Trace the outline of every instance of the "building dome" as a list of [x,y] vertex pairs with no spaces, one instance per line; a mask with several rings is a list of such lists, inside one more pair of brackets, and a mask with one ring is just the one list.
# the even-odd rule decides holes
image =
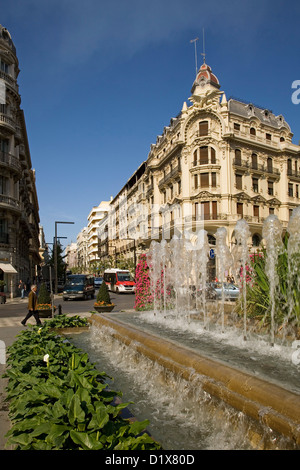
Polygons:
[[199,86],[203,87],[206,85],[210,85],[215,87],[219,90],[220,86],[218,78],[212,73],[211,68],[210,66],[205,63],[203,63],[199,70],[195,80],[191,91],[194,93],[196,87]]

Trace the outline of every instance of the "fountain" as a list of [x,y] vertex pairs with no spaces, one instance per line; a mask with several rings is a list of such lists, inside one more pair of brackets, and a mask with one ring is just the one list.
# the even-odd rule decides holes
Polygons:
[[243,218],[237,221],[235,228],[235,235],[237,243],[233,250],[233,257],[236,274],[238,275],[240,266],[242,267],[242,284],[243,300],[244,322],[244,340],[248,339],[247,338],[247,308],[246,297],[247,279],[246,266],[250,263],[249,251],[247,241],[251,234],[247,223]]
[[274,346],[275,324],[276,292],[276,288],[278,285],[277,264],[279,252],[282,248],[282,226],[276,215],[271,214],[264,222],[263,225],[263,237],[266,243],[266,250],[267,254],[266,261],[266,272],[269,280],[270,290],[271,319],[271,325],[270,329],[271,335],[271,346]]
[[[173,237],[168,244],[166,240],[152,242],[147,258],[152,289],[153,310],[134,314],[113,313],[108,316],[97,315],[92,323],[117,340],[134,350],[136,354],[146,357],[190,383],[196,377],[202,392],[219,399],[240,412],[287,437],[300,447],[299,362],[292,360],[291,342],[281,344],[277,336],[275,343],[278,281],[277,268],[278,258],[284,251],[282,240],[282,226],[277,217],[271,215],[264,221],[263,234],[266,245],[266,273],[270,288],[270,340],[247,328],[247,294],[246,269],[249,264],[249,252],[247,244],[250,234],[249,226],[245,220],[238,220],[234,231],[236,243],[231,253],[226,242],[227,230],[220,227],[216,233],[216,252],[219,281],[223,281],[226,271],[232,268],[240,277],[241,287],[243,327],[242,334],[239,326],[224,324],[225,304],[227,311],[234,308],[236,304],[226,303],[223,286],[221,301],[208,303],[206,296],[209,248],[206,230],[200,230],[189,239]],[[287,321],[295,315],[295,309],[299,307],[299,283],[300,209],[296,208],[287,228],[289,236],[287,251],[289,262],[288,275],[290,294],[292,293],[292,284],[298,289],[288,310]],[[211,312],[213,307],[221,318],[212,318]]]

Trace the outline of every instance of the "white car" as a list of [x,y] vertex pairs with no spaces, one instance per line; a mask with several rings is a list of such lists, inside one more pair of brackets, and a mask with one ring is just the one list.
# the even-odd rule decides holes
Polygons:
[[[239,287],[234,284],[225,282],[223,283],[224,295],[225,300],[235,300],[239,297],[240,293],[240,291]],[[220,282],[214,282],[213,284],[212,282],[212,287],[216,293],[217,299],[222,299],[222,283]]]

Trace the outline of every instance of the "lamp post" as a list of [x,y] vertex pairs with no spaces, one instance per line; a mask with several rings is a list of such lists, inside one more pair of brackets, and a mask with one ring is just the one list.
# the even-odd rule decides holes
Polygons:
[[55,221],[55,229],[54,248],[54,255],[55,273],[55,294],[59,293],[58,292],[58,285],[57,266],[57,225],[60,224],[74,224],[74,222],[60,221]]

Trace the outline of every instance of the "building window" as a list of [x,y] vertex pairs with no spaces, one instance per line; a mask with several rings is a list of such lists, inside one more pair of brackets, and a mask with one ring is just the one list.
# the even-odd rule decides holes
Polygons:
[[0,194],[4,195],[6,194],[7,184],[7,178],[1,175],[0,176]]
[[271,140],[271,134],[267,133],[266,134],[266,140]]
[[258,188],[258,178],[252,178],[252,188],[254,192],[258,193],[259,189]]
[[260,236],[258,234],[254,234],[252,237],[252,245],[255,247],[259,247],[260,243]]
[[251,165],[252,169],[257,169],[258,167],[258,163],[257,156],[254,152],[251,157]]
[[197,189],[198,187],[198,175],[194,175],[194,189]]
[[236,123],[234,123],[234,130],[236,130],[240,131],[240,124]]
[[177,185],[178,183],[178,194],[181,194],[181,180],[178,180]]
[[9,66],[5,61],[4,63],[3,59],[0,59],[0,70],[5,73],[8,74],[9,72]]
[[254,217],[259,217],[259,207],[258,205],[254,205],[253,208],[253,213]]
[[216,174],[217,173],[213,172],[211,174],[211,186],[214,188],[216,188],[217,184],[216,183]]
[[241,150],[239,149],[235,149],[235,164],[241,166]]
[[289,159],[287,161],[287,173],[288,175],[292,175],[292,161],[293,160]]
[[273,162],[272,158],[269,157],[267,160],[267,171],[270,173],[274,172],[273,171]]
[[238,189],[242,189],[242,175],[238,174],[235,175],[236,179],[236,188]]
[[216,164],[216,156],[215,149],[213,148],[210,149],[211,153],[211,164]]
[[8,243],[8,231],[7,220],[5,219],[0,219],[0,243]]
[[199,135],[202,136],[207,136],[208,134],[208,121],[203,121],[199,123]]
[[288,185],[288,195],[291,197],[293,197],[293,185],[294,184],[290,183]]
[[9,143],[9,141],[5,139],[0,139],[0,151],[6,153],[8,153]]
[[284,137],[280,137],[280,142],[284,142],[285,140],[285,138]]
[[200,182],[201,188],[208,187],[209,187],[209,173],[201,173],[200,176]]
[[271,215],[275,213],[275,212],[274,208],[270,207],[269,210],[269,215]]
[[210,218],[210,202],[208,201],[206,202],[201,202],[201,213],[203,217],[204,220],[209,220]]
[[274,195],[274,183],[272,181],[268,181],[268,195]]
[[255,137],[256,134],[256,132],[255,128],[251,127],[250,130],[250,135],[254,135]]
[[212,201],[212,217],[215,221],[217,218],[217,201]]
[[297,185],[299,184],[295,185],[295,197],[298,198],[299,198],[299,185]]
[[208,147],[206,146],[202,147],[200,147],[200,165],[203,165],[208,164]]
[[197,155],[197,151],[198,153],[197,148],[194,152],[193,157],[193,166],[197,166],[197,157],[198,159]]
[[243,216],[243,203],[237,203],[237,214],[241,216],[242,218]]

